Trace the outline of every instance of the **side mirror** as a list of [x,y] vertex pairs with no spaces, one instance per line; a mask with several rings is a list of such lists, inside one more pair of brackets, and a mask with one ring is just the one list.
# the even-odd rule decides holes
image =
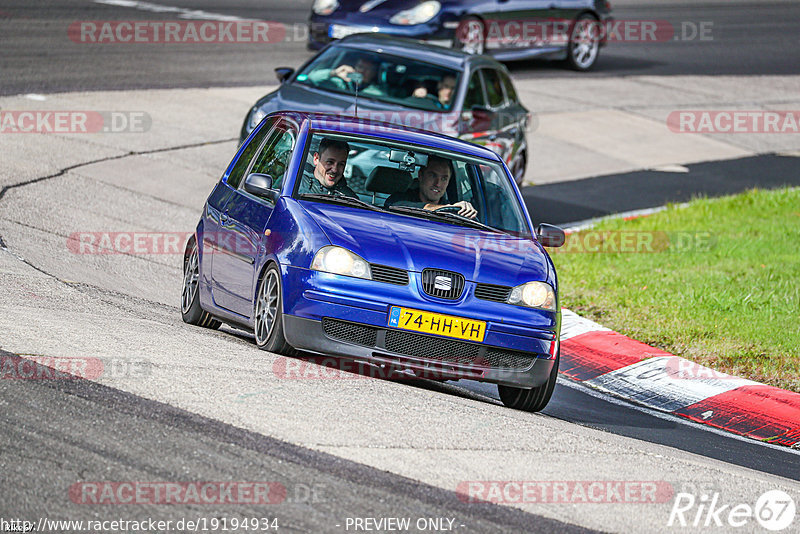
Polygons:
[[537,239],[543,246],[548,247],[555,248],[563,246],[565,244],[566,236],[565,231],[556,226],[544,223],[541,223],[536,230]]
[[266,197],[276,202],[279,196],[279,192],[273,189],[273,179],[270,175],[258,173],[251,173],[246,177],[244,184],[244,190],[249,193],[259,197]]
[[277,78],[280,83],[284,83],[295,71],[293,68],[287,67],[278,67],[274,69]]

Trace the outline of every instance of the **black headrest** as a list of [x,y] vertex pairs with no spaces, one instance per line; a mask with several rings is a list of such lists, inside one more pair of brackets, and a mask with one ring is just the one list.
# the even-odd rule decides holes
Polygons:
[[397,168],[382,166],[377,166],[372,171],[366,181],[365,185],[366,191],[389,194],[406,191],[411,183],[412,177],[409,172]]

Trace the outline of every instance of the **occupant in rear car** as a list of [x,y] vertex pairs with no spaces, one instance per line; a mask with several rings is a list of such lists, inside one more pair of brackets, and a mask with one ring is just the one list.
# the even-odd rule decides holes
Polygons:
[[431,154],[428,159],[427,165],[419,170],[419,178],[418,183],[414,184],[405,192],[392,194],[385,202],[384,206],[401,206],[421,208],[428,210],[434,210],[446,207],[460,207],[458,214],[471,219],[477,218],[477,211],[468,201],[460,201],[453,204],[441,203],[451,179],[451,161]]
[[350,76],[353,73],[360,73],[363,77],[361,82],[358,85],[359,94],[378,96],[386,94],[377,84],[377,77],[378,65],[376,60],[372,57],[364,55],[359,57],[356,61],[354,65],[344,63],[332,69],[326,69],[316,70],[309,74],[309,79],[316,84],[326,81],[330,81],[340,89],[350,92],[355,92],[356,85]]
[[317,150],[313,155],[313,173],[304,173],[299,192],[303,194],[339,194],[354,198],[358,198],[356,193],[348,186],[343,175],[346,165],[350,148],[346,142],[323,137]]
[[421,84],[414,89],[412,96],[416,98],[425,98],[434,100],[436,106],[441,109],[449,109],[456,84],[456,80],[455,76],[449,75],[445,75],[437,84],[437,91],[436,96],[429,94],[427,89],[424,84]]

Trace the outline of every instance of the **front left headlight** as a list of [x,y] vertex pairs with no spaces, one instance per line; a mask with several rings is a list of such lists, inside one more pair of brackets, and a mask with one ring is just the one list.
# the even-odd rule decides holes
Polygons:
[[441,9],[441,4],[437,1],[426,1],[411,9],[401,11],[390,18],[390,23],[398,25],[413,25],[425,23],[429,21],[438,14]]
[[312,9],[315,14],[325,16],[329,15],[336,10],[339,6],[338,0],[315,0],[313,4]]
[[261,121],[264,117],[268,114],[259,107],[254,107],[251,112],[249,120],[249,131],[252,131]]
[[545,309],[551,311],[556,311],[556,298],[554,289],[546,282],[530,282],[514,287],[509,297],[507,302],[511,304],[536,308]]
[[324,272],[367,279],[371,279],[371,271],[368,263],[359,256],[342,247],[334,246],[324,246],[316,254],[312,262],[311,269]]

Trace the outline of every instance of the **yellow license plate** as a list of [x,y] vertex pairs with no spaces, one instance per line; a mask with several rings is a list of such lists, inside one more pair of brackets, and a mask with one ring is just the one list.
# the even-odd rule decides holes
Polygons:
[[481,321],[394,306],[390,310],[388,326],[397,328],[479,342],[483,342],[486,329],[486,323]]

